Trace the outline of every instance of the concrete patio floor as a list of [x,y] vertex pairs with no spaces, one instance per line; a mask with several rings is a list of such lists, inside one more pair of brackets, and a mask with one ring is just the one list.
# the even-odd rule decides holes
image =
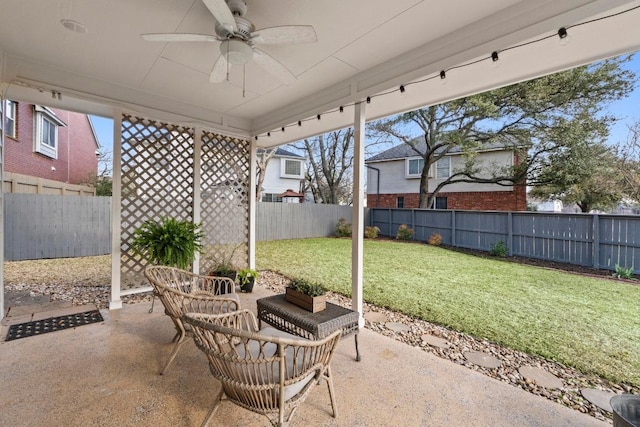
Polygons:
[[[204,355],[191,343],[186,343],[164,376],[158,374],[172,347],[173,325],[157,300],[156,309],[149,315],[149,303],[126,305],[121,310],[103,311],[104,322],[17,340],[0,343],[0,426],[197,426],[202,422],[220,386],[210,373]],[[294,416],[292,426],[604,426],[608,424],[397,341],[364,329],[358,338],[363,361],[356,363],[353,337],[342,339],[332,364],[339,414],[337,419],[332,418],[328,393],[325,383],[315,389]],[[269,426],[267,419],[224,401],[215,416],[211,426]],[[255,310],[255,299],[271,293],[257,286],[252,294],[241,294],[243,307]],[[1,331],[3,340],[7,330],[4,326]]]

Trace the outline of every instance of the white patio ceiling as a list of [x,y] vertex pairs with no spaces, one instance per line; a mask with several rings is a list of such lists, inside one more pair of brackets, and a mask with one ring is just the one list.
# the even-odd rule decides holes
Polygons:
[[[397,93],[375,97],[380,93],[429,76],[529,40],[556,33],[559,28],[640,5],[637,0],[447,0],[245,0],[249,8],[246,16],[259,28],[290,24],[313,25],[318,37],[318,43],[263,47],[298,77],[293,85],[285,86],[251,62],[246,66],[246,96],[242,97],[242,68],[232,68],[230,81],[212,85],[207,79],[219,52],[217,43],[172,43],[144,42],[140,33],[179,32],[214,34],[214,19],[201,0],[0,0],[0,93],[10,98],[109,116],[117,109],[128,109],[160,119],[205,127],[221,133],[244,137],[259,136],[258,146],[272,146],[353,124],[353,108],[346,107],[343,113],[324,114],[319,121],[315,116],[372,96],[372,103],[366,107],[368,120],[500,86],[611,56],[640,49],[640,9],[616,17],[568,29],[572,43],[562,47],[556,37],[501,53],[497,70],[487,61],[448,72],[445,86],[438,79],[409,86],[403,97]],[[61,19],[75,20],[88,28],[87,34],[72,33],[60,24]],[[60,100],[52,98],[51,91],[61,92]],[[282,133],[280,127],[295,124]],[[311,118],[298,127],[296,122]]]

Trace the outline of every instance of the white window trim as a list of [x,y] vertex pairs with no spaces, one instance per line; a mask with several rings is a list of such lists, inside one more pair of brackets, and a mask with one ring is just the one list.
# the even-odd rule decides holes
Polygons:
[[[451,175],[451,157],[444,157],[442,158],[436,162],[436,168],[435,166],[436,174],[436,179],[446,179],[450,177]],[[449,162],[448,173],[447,171],[447,176],[438,176],[438,163],[443,159],[447,158]]]
[[[416,174],[410,174],[409,172],[410,168],[409,165],[411,160],[423,160],[423,162],[425,162],[423,158],[419,156],[415,156],[413,157],[409,157],[405,159],[405,178],[409,179],[416,178],[420,178],[422,174],[422,170],[420,173]],[[431,178],[433,174],[431,170],[429,170],[428,177]]]
[[[17,103],[13,101],[7,99],[0,102],[0,131],[6,131],[5,127],[5,123],[7,119],[11,120],[13,124],[11,133],[5,133],[5,136],[15,138],[17,133],[16,125],[17,123],[16,119],[17,111]],[[10,102],[13,106],[12,111],[14,115],[10,116],[8,114],[9,109],[7,108]]]
[[[303,161],[300,159],[285,158],[281,158],[280,177],[282,178],[304,179],[304,168]],[[294,161],[299,162],[300,166],[300,174],[296,175],[286,173],[286,161]]]
[[[66,126],[66,124],[58,118],[52,110],[47,107],[36,105],[34,107],[35,126],[34,139],[35,137],[34,146],[34,151],[41,154],[54,159],[57,159],[57,153],[59,144],[58,137],[58,128],[61,126]],[[41,143],[42,139],[42,122],[44,118],[55,126],[55,148]]]

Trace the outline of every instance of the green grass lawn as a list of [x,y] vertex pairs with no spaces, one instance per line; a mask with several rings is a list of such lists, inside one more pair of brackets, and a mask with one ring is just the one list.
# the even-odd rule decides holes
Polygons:
[[[640,386],[640,286],[604,279],[593,278],[494,259],[478,257],[432,246],[389,241],[365,241],[364,262],[364,299],[368,302],[383,306],[507,346],[575,367],[583,372],[596,374],[615,381]],[[351,241],[347,239],[319,238],[263,242],[258,243],[256,256],[259,269],[270,269],[291,277],[300,277],[320,282],[334,292],[351,295]]]

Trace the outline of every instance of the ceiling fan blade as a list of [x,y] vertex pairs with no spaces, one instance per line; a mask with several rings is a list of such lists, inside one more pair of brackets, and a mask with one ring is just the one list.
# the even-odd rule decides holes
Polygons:
[[231,32],[236,32],[238,29],[234,18],[225,0],[203,0],[203,2],[217,21]]
[[217,37],[212,35],[200,34],[176,33],[151,33],[149,34],[142,34],[141,37],[146,41],[169,42],[217,42],[219,41]]
[[290,25],[288,26],[279,26],[266,28],[257,30],[251,34],[252,40],[255,43],[263,44],[267,45],[272,44],[286,44],[309,43],[318,41],[314,26],[302,25]]
[[231,66],[227,61],[224,55],[220,55],[214,65],[210,75],[209,81],[212,83],[220,83],[226,80],[228,71]]
[[274,58],[262,50],[255,48],[253,50],[253,60],[266,71],[268,72],[281,81],[285,85],[289,86],[296,82],[296,77],[283,65]]

